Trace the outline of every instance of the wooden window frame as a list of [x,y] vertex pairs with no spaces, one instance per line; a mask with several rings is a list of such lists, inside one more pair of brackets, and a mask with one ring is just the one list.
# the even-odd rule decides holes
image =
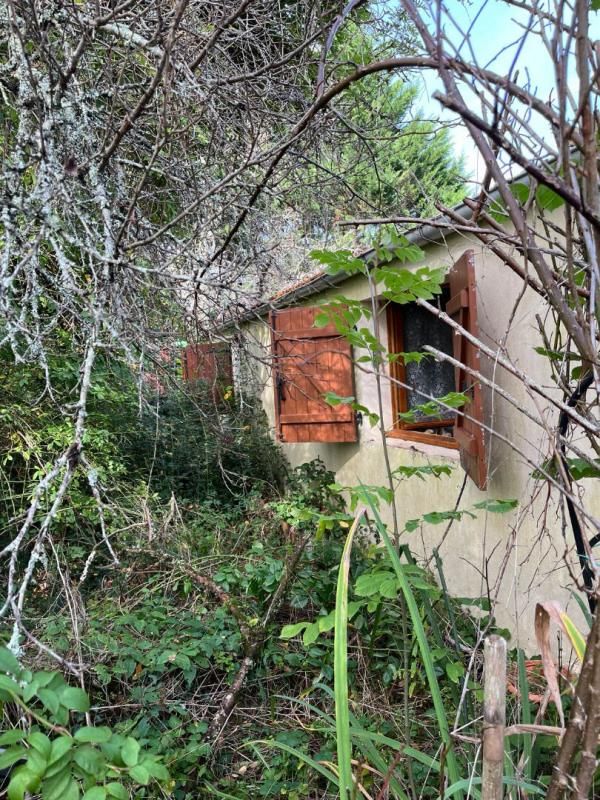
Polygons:
[[[460,445],[454,438],[426,432],[426,429],[437,428],[445,428],[455,425],[447,420],[424,421],[408,423],[399,418],[399,413],[403,413],[409,410],[406,374],[406,368],[402,359],[397,359],[389,364],[392,414],[392,428],[386,432],[387,437],[437,446],[449,449],[458,450]],[[386,309],[388,337],[388,353],[395,353],[404,352],[404,334],[403,329],[407,306],[403,306],[389,302]]]

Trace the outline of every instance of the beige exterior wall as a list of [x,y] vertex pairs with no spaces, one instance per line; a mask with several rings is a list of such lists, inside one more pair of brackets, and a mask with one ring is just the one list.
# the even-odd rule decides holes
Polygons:
[[[501,515],[479,511],[477,518],[454,522],[444,540],[445,525],[424,525],[412,534],[402,534],[415,553],[428,560],[438,546],[450,592],[458,596],[479,596],[489,591],[496,600],[497,622],[513,631],[513,642],[535,650],[533,626],[536,601],[559,600],[579,620],[579,612],[571,594],[573,584],[564,562],[566,550],[573,551],[570,527],[564,540],[561,530],[561,513],[554,496],[533,481],[529,461],[538,462],[549,446],[547,433],[527,417],[524,410],[553,427],[557,421],[557,410],[545,408],[542,400],[531,396],[521,382],[486,358],[481,369],[515,399],[517,408],[491,389],[485,391],[488,425],[499,435],[490,437],[489,488],[483,493],[468,478],[458,508],[469,509],[484,498],[520,499],[518,511]],[[533,350],[541,344],[535,315],[548,313],[541,299],[531,290],[522,295],[523,281],[478,243],[455,234],[443,243],[428,246],[423,264],[449,267],[468,247],[475,251],[480,335],[495,351],[499,349],[521,370],[548,389],[552,386],[545,359]],[[465,476],[456,450],[392,439],[387,440],[391,466],[445,463],[455,467],[451,476],[423,481],[415,477],[402,482],[395,496],[400,525],[429,511],[443,511],[455,508]],[[343,485],[387,483],[380,432],[365,421],[359,429],[359,441],[354,444],[283,444],[283,449],[292,466],[320,457]],[[273,388],[268,365],[270,334],[266,321],[246,325],[247,341],[259,359],[254,362],[264,408],[272,428],[275,422]],[[370,292],[365,277],[356,277],[328,292],[307,298],[306,304],[317,304],[336,294],[367,301]],[[357,401],[377,412],[377,390],[374,376],[355,368]],[[595,481],[584,487],[586,507],[600,517],[600,491]],[[391,427],[391,396],[388,384],[383,393],[386,426]],[[381,335],[387,345],[385,314],[380,314]],[[384,520],[391,522],[390,508],[382,508]],[[517,453],[502,437],[517,445]]]

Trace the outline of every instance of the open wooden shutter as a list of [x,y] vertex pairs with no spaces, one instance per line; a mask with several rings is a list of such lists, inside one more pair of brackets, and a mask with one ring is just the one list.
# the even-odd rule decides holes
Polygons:
[[[481,425],[483,421],[483,401],[481,384],[472,374],[463,368],[456,367],[455,372],[456,391],[465,393],[471,401],[462,409],[469,418],[457,413],[454,431],[455,438],[459,446],[462,466],[480,489],[485,489],[487,482],[487,464],[486,433]],[[474,252],[470,250],[465,252],[455,264],[449,273],[450,298],[445,308],[448,315],[475,337],[479,335],[477,315],[477,306],[474,261]],[[453,337],[454,358],[473,370],[480,372],[480,350],[458,332],[454,330]]]
[[272,331],[273,366],[277,435],[280,440],[287,443],[300,442],[355,442],[357,438],[355,413],[349,405],[330,406],[323,399],[324,393],[329,392],[345,397],[354,395],[351,345],[337,333],[334,324],[321,329],[314,327],[315,316],[322,310],[316,307],[288,309],[272,313],[270,319]]
[[225,387],[233,385],[233,373],[230,346],[226,343],[218,343],[204,343],[190,344],[184,349],[182,358],[183,380],[190,382],[201,381],[211,389],[212,396],[215,402],[223,399],[223,391]]

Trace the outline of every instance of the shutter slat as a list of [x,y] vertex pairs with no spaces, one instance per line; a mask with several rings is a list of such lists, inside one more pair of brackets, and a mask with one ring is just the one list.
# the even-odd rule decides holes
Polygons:
[[[456,415],[454,435],[459,447],[462,467],[481,490],[487,487],[487,437],[482,425],[484,420],[482,387],[479,381],[466,369],[457,367],[455,371],[455,379],[456,391],[465,393],[471,401],[461,409],[467,417],[460,413]],[[451,297],[446,305],[446,312],[462,327],[475,337],[479,336],[477,313],[477,298],[473,250],[464,253],[449,272],[449,280]],[[458,332],[454,330],[453,339],[454,357],[472,371],[480,372],[480,350]]]
[[314,328],[315,316],[323,310],[318,307],[300,307],[271,313],[273,369],[275,396],[277,436],[280,440],[289,443],[312,442],[353,442],[357,440],[355,415],[349,406],[330,406],[322,399],[325,392],[331,392],[345,397],[354,395],[353,372],[351,347],[332,324],[324,328]]

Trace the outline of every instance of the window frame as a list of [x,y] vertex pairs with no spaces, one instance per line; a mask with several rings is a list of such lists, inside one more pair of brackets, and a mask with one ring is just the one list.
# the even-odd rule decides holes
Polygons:
[[[448,420],[411,422],[405,422],[398,417],[399,413],[404,413],[409,410],[408,399],[408,392],[406,388],[406,367],[402,359],[397,359],[389,363],[392,418],[392,428],[386,432],[386,436],[394,438],[442,447],[455,450],[459,450],[459,444],[454,437],[440,435],[426,432],[426,429],[450,427]],[[388,353],[395,353],[404,352],[404,324],[406,317],[406,310],[411,304],[403,305],[387,302],[386,313],[388,340]]]

